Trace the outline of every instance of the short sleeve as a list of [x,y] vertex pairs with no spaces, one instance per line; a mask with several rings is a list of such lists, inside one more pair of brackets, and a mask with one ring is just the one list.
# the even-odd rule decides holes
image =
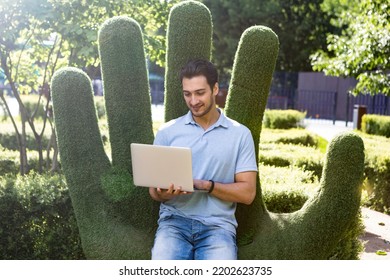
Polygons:
[[246,129],[241,141],[239,149],[239,153],[237,159],[235,174],[242,172],[251,171],[258,171],[258,167],[257,165],[255,151],[253,138],[249,129]]

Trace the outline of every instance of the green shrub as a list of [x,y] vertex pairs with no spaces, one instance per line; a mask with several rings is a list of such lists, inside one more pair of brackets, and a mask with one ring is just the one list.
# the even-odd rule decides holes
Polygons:
[[19,161],[20,163],[19,156],[19,152],[6,149],[0,144],[0,176],[11,173],[12,174],[17,174],[19,170]]
[[100,96],[95,96],[94,98],[96,110],[98,119],[101,119],[106,116],[105,103],[104,98]]
[[264,119],[264,125],[266,128],[277,129],[287,129],[300,127],[302,122],[306,115],[306,113],[304,112],[300,112],[296,110],[265,110]]
[[[0,176],[7,174],[12,174],[16,175],[19,171],[20,165],[20,156],[19,151],[15,150],[10,150],[5,148],[0,145]],[[31,150],[27,150],[27,154],[29,169],[33,171],[38,171],[39,167],[39,156],[37,151]],[[44,158],[43,166],[46,166],[47,162],[47,158]]]
[[377,211],[390,214],[390,140],[382,136],[378,136],[361,133],[365,146],[366,151],[365,164],[365,173],[364,190],[367,192],[368,200],[365,205]]
[[269,211],[276,213],[290,213],[299,210],[310,196],[313,194],[318,185],[318,179],[313,176],[312,172],[303,170],[295,167],[278,167],[267,165],[259,165],[260,180],[264,197],[264,201]]
[[368,134],[371,134],[384,136],[388,138],[390,137],[390,116],[374,115],[370,114],[366,114],[362,116],[362,131]]
[[66,184],[63,177],[59,175],[52,176],[48,175],[39,175],[33,172],[25,176],[13,176],[9,175],[0,177],[0,228],[0,259],[84,259],[82,251],[77,227]]
[[259,158],[259,162],[265,165],[269,165],[281,167],[286,166],[293,166],[302,168],[304,170],[313,172],[313,176],[320,178],[322,173],[323,163],[323,154],[319,150],[315,148],[298,145],[286,144],[268,143],[262,144],[261,142],[260,147]]
[[33,96],[37,98],[29,98],[26,100],[24,99],[23,103],[25,107],[28,112],[28,115],[31,116],[34,114],[35,114],[35,119],[43,119],[46,113],[42,100],[41,101],[38,106],[38,96]]
[[[10,150],[19,150],[18,142],[17,141],[16,134],[14,133],[6,133],[4,134],[0,133],[0,142],[3,147]],[[26,145],[28,149],[33,150],[38,150],[38,147],[34,137],[32,135],[28,134],[26,136]],[[42,144],[44,148],[48,145],[49,140],[45,135],[42,140]]]
[[305,129],[273,129],[263,128],[261,136],[261,143],[268,143],[272,142],[274,143],[291,144],[307,146],[317,147],[319,142],[319,137],[315,135],[309,131]]

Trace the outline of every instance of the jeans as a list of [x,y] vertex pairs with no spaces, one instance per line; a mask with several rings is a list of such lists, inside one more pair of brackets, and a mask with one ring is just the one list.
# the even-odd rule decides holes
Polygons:
[[237,250],[235,234],[218,226],[206,225],[199,221],[175,215],[174,215],[159,221],[159,226],[155,238],[154,245],[152,249],[152,260],[237,260]]

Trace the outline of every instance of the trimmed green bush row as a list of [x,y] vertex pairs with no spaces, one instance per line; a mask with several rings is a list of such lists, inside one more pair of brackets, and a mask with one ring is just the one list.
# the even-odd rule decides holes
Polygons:
[[316,135],[305,129],[298,128],[288,129],[273,129],[263,128],[261,136],[261,143],[268,143],[272,142],[273,143],[301,145],[305,146],[318,147],[320,142],[320,137]]
[[[264,129],[260,145],[259,161],[261,164],[282,167],[290,166],[299,167],[306,171],[311,171],[313,175],[321,179],[321,174],[323,165],[322,154],[314,145],[308,145],[308,143],[318,142],[314,140],[307,141],[307,139],[316,139],[316,135],[307,136],[311,133],[302,129],[278,130],[270,130]],[[374,210],[384,213],[390,214],[390,142],[386,137],[366,134],[367,133],[358,133],[364,142],[366,152],[365,153],[364,183],[363,188],[367,193],[367,197],[364,201],[364,205]],[[289,144],[294,142],[294,145]]]
[[[15,133],[6,133],[4,134],[0,133],[0,142],[3,147],[10,150],[15,150],[15,151],[19,150],[17,139]],[[27,149],[37,151],[38,149],[37,144],[34,137],[31,135],[27,134],[26,137],[26,143]],[[45,147],[48,145],[49,141],[48,137],[43,136],[42,142],[42,146]]]
[[[19,151],[5,148],[0,144],[0,178],[2,175],[11,174],[15,175],[19,172],[20,164],[20,156]],[[30,170],[38,170],[39,162],[39,156],[37,151],[31,150],[33,151],[29,150],[27,152],[29,163],[28,161]],[[43,160],[46,161],[46,159]],[[44,164],[46,164],[45,161]]]
[[362,131],[368,134],[371,134],[384,136],[388,138],[390,137],[390,116],[386,116],[369,114],[366,114],[362,116]]
[[317,149],[313,147],[308,147],[299,145],[287,144],[280,144],[272,143],[264,144],[260,144],[259,162],[266,165],[270,165],[282,167],[285,166],[293,166],[302,168],[304,170],[313,172],[313,176],[316,176],[317,178],[321,178],[322,171],[323,165],[323,154]]
[[266,128],[277,129],[288,129],[293,128],[302,127],[302,123],[306,115],[306,113],[295,110],[265,110],[264,119],[263,123]]
[[368,201],[366,202],[366,206],[383,213],[390,214],[390,141],[387,137],[372,135],[361,133],[360,134],[364,141],[366,151],[364,188],[367,192],[368,196]]

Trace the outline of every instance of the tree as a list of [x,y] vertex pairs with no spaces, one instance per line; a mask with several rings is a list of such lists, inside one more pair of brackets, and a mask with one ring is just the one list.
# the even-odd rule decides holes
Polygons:
[[353,77],[357,79],[357,84],[351,92],[355,95],[361,93],[365,94],[369,93],[373,95],[380,93],[390,95],[390,18],[390,4],[385,0],[364,0],[359,2],[357,9],[349,10],[349,9],[336,12],[339,20],[332,23],[339,26],[346,26],[339,35],[335,34],[328,35],[327,40],[328,42],[327,51],[319,50],[311,56],[311,60],[314,70],[323,71],[326,75],[330,75],[344,77]]
[[312,69],[309,60],[309,55],[319,48],[325,47],[326,41],[326,33],[335,29],[329,23],[329,16],[319,8],[323,0],[308,1],[304,0],[270,0],[262,1],[250,0],[228,1],[219,1],[203,0],[202,2],[208,7],[213,15],[214,35],[215,44],[213,54],[213,59],[219,67],[219,71],[227,78],[230,74],[234,56],[241,35],[246,28],[255,25],[264,25],[270,27],[278,36],[280,43],[280,51],[276,67],[276,71],[307,71]]
[[[32,6],[30,0],[10,0],[0,2],[0,66],[4,71],[13,93],[19,104],[21,116],[21,123],[18,127],[16,120],[11,115],[5,97],[1,94],[1,99],[8,112],[14,127],[20,151],[20,173],[24,174],[28,172],[26,141],[26,124],[31,128],[38,147],[39,159],[39,171],[43,171],[43,153],[42,140],[47,122],[51,120],[45,115],[43,120],[44,124],[40,132],[36,128],[34,122],[38,108],[28,111],[21,98],[21,94],[38,93],[39,97],[38,107],[42,101],[49,114],[50,94],[49,82],[55,70],[63,66],[75,66],[85,69],[91,78],[95,77],[99,68],[99,61],[97,47],[97,33],[99,27],[105,19],[122,14],[130,15],[139,21],[146,34],[145,43],[149,59],[163,66],[165,53],[159,50],[165,50],[165,36],[161,35],[162,31],[166,29],[166,21],[170,8],[176,1],[161,1],[157,0],[141,1],[136,0],[120,1],[108,0],[104,1],[96,0],[81,1],[73,0],[36,0]],[[55,139],[55,134],[54,126],[50,126],[53,134],[51,139]],[[52,160],[56,164],[56,157]]]
[[[16,120],[11,116],[9,107],[2,93],[0,96],[8,112],[14,127],[19,148],[20,156],[20,173],[24,174],[28,172],[26,141],[26,122],[30,126],[40,150],[39,154],[40,168],[43,164],[42,145],[42,137],[46,123],[47,117],[45,114],[43,129],[39,132],[35,127],[34,120],[37,108],[30,113],[20,98],[22,92],[29,92],[33,90],[38,83],[37,76],[34,72],[38,64],[33,64],[31,58],[35,58],[38,63],[40,62],[39,58],[46,48],[42,43],[37,45],[36,58],[34,55],[33,48],[37,41],[41,41],[42,37],[45,33],[41,27],[35,16],[38,12],[39,5],[29,8],[27,1],[15,1],[7,3],[0,2],[0,24],[2,28],[0,31],[0,65],[3,69],[14,95],[18,102],[21,116],[21,127],[17,127]],[[54,47],[47,48],[48,55],[48,60],[53,55]],[[46,63],[45,72],[48,69]],[[44,80],[47,75],[43,75]],[[47,100],[46,105],[49,105]]]

